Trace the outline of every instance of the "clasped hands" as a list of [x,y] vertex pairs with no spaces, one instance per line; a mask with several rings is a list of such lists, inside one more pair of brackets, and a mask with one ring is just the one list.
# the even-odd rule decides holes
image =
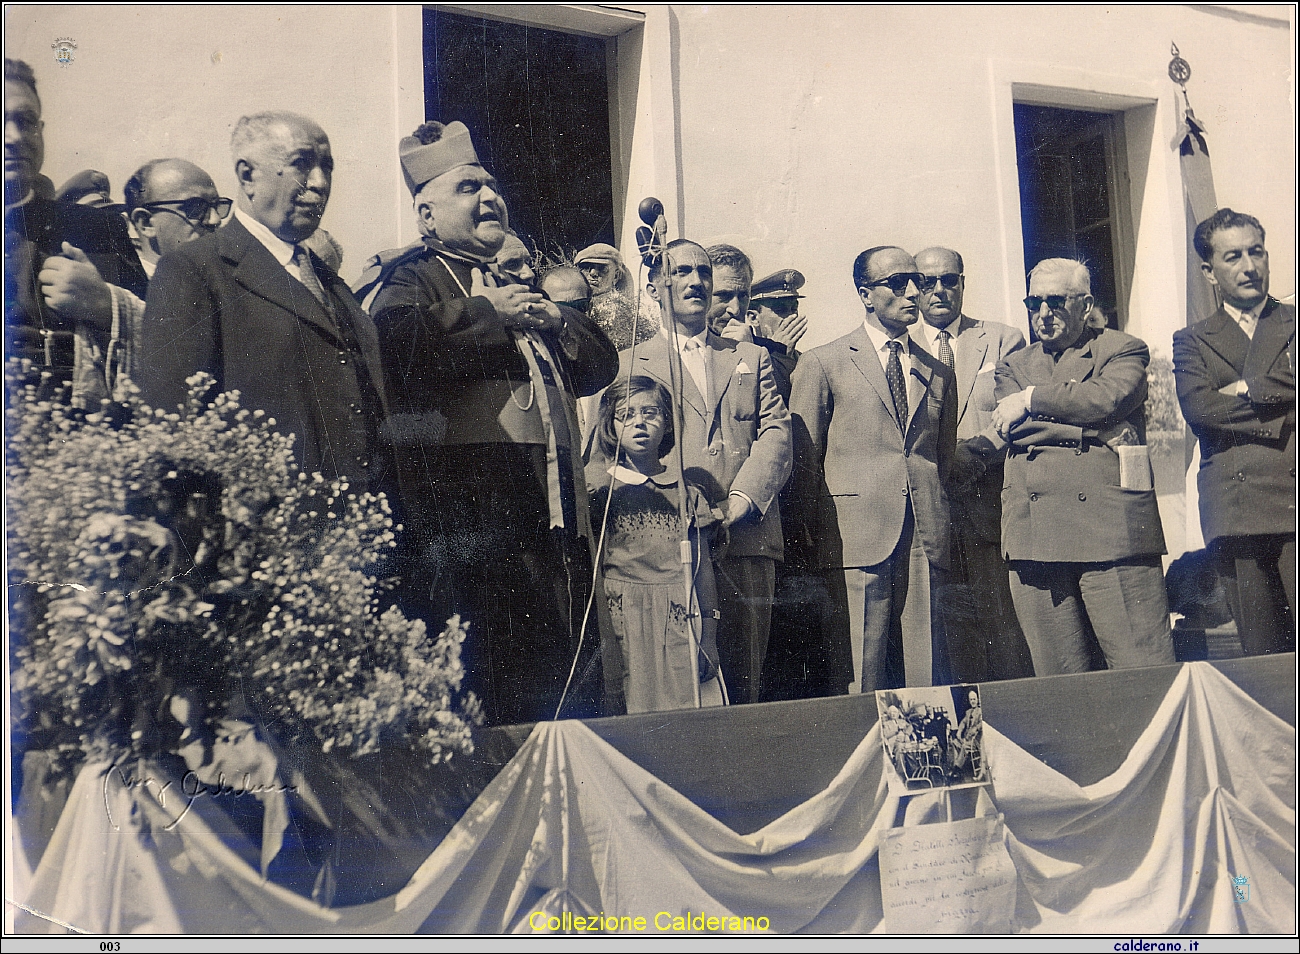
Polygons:
[[471,297],[484,297],[489,301],[506,326],[511,329],[552,331],[562,328],[563,319],[557,305],[526,286],[517,284],[498,286],[494,275],[476,267],[472,272]]

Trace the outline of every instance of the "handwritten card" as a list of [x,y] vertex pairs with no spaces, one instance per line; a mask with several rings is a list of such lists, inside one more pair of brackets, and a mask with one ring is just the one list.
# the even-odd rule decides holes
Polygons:
[[883,834],[879,851],[881,887],[887,933],[904,934],[990,934],[1009,933],[1016,893],[1017,873],[1003,842],[1003,824],[1000,817],[985,817],[949,823],[920,825],[889,830]]

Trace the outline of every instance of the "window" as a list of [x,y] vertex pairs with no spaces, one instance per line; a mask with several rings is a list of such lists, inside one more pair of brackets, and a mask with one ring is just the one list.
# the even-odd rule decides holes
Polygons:
[[1100,112],[1016,103],[1014,113],[1025,261],[1028,270],[1046,257],[1078,258],[1090,267],[1093,295],[1112,328],[1122,328],[1127,324],[1128,294],[1133,265],[1132,226],[1128,210],[1128,192],[1123,113]]
[[463,121],[473,134],[479,158],[499,181],[508,206],[512,228],[545,255],[570,254],[594,242],[616,243],[611,157],[608,46],[612,40],[425,8],[423,19],[425,118],[442,122]]

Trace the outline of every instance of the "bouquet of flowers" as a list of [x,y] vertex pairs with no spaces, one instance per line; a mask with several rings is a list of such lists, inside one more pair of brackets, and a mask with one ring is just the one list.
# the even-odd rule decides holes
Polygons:
[[394,606],[382,610],[380,571],[397,538],[386,500],[296,469],[291,443],[261,411],[240,408],[237,391],[205,401],[212,379],[202,374],[190,379],[190,398],[179,414],[148,408],[136,400],[82,417],[57,399],[45,402],[9,368],[7,498],[12,687],[16,728],[27,744],[79,760],[83,755],[116,762],[168,752],[185,736],[234,717],[273,727],[277,741],[358,756],[404,746],[433,764],[472,749],[470,727],[479,719],[476,699],[459,695],[464,622],[454,617],[436,638]]

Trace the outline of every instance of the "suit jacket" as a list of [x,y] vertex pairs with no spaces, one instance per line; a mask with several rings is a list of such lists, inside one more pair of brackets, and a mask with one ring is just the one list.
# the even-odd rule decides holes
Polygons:
[[216,391],[240,390],[242,408],[265,410],[281,432],[294,434],[294,453],[301,470],[377,485],[385,462],[376,443],[382,416],[382,389],[375,328],[344,282],[314,258],[316,272],[334,309],[332,317],[237,219],[213,233],[187,244],[161,259],[149,288],[142,332],[140,386],[147,404],[172,410],[186,399],[186,377],[203,370],[216,378]]
[[[732,491],[740,491],[752,500],[759,513],[731,527],[726,554],[737,556],[761,556],[780,561],[783,557],[782,521],[777,497],[790,476],[792,465],[791,420],[776,386],[770,359],[765,350],[748,342],[738,342],[710,333],[707,338],[715,397],[711,408],[688,372],[683,372],[683,433],[676,436],[682,448],[687,480],[700,486],[712,506],[719,504]],[[671,390],[670,366],[671,346],[661,333],[619,354],[619,379],[629,374],[650,376]],[[588,473],[603,473],[608,461],[589,468]],[[593,463],[602,459],[599,450],[593,446]]]
[[[1222,536],[1289,533],[1296,531],[1296,405],[1294,367],[1296,308],[1270,300],[1261,314],[1253,338],[1248,337],[1222,307],[1208,319],[1173,334],[1174,367],[1180,405],[1188,425],[1200,441],[1201,459],[1198,482],[1202,528],[1207,544]],[[1226,396],[1217,390],[1242,379],[1249,387],[1246,396]]]
[[[997,404],[995,396],[995,372],[997,365],[1009,355],[1025,347],[1025,339],[1017,329],[999,322],[975,320],[963,315],[959,318],[957,334],[952,338],[957,380],[957,441],[965,441],[982,436],[999,449],[1003,443],[992,426],[992,416]],[[1000,451],[985,458],[987,470],[969,492],[951,496],[954,520],[961,518],[983,539],[994,542],[1001,538],[1001,500],[1004,454]]]
[[1055,359],[1038,342],[1009,356],[996,367],[995,396],[999,400],[1033,385],[1032,417],[1012,429],[1004,475],[1002,543],[1006,559],[1048,562],[1109,562],[1166,552],[1155,490],[1125,489],[1120,484],[1120,455],[1100,439],[1097,432],[1128,425],[1144,443],[1149,350],[1143,341],[1117,331],[1086,328],[1078,341]]
[[902,533],[909,500],[914,514],[916,529],[931,564],[945,569],[949,563],[949,502],[945,488],[956,440],[956,380],[952,372],[913,340],[911,350],[909,378],[909,418],[905,433],[899,426],[885,372],[865,328],[860,327],[841,338],[802,354],[792,379],[791,408],[796,420],[796,495],[799,517],[814,548],[816,565],[825,568],[861,567],[879,564],[892,555]]

